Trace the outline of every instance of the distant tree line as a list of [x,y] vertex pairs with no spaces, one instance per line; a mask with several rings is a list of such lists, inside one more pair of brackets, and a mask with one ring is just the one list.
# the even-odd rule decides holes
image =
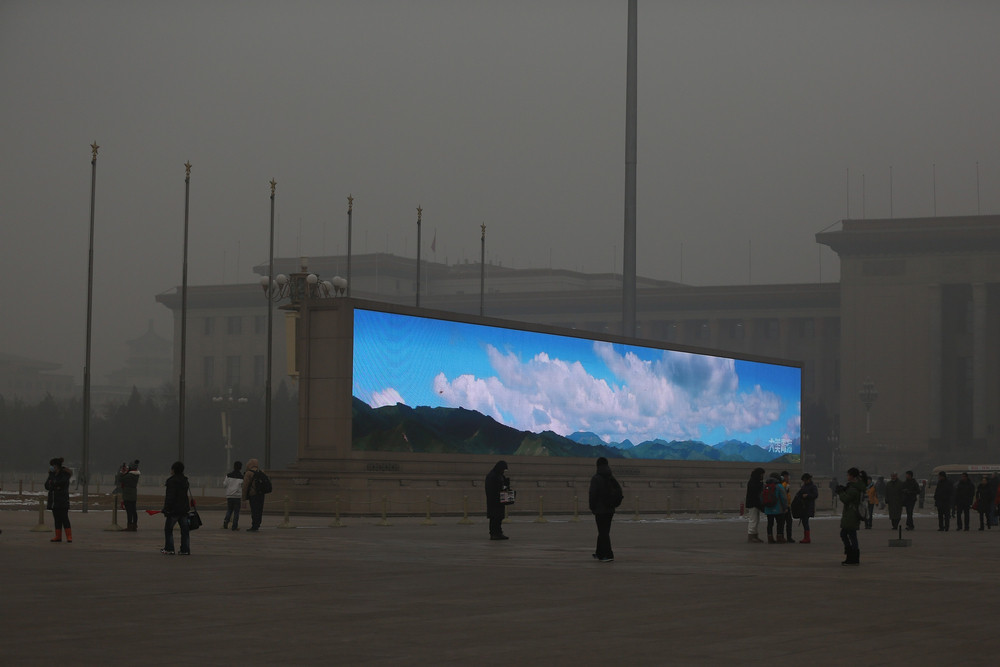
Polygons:
[[[177,397],[154,391],[143,393],[134,388],[126,402],[109,405],[93,411],[90,422],[89,454],[91,475],[115,473],[122,463],[139,459],[142,472],[169,474],[170,464],[178,458],[179,411]],[[50,458],[63,457],[68,465],[79,470],[83,455],[83,422],[82,399],[56,400],[49,394],[37,404],[27,404],[18,399],[8,399],[0,395],[0,467],[4,471],[46,471]],[[188,475],[222,475],[226,473],[226,454],[220,406],[208,397],[187,400],[185,415],[185,466]],[[232,424],[232,461],[258,458],[264,466],[264,399],[262,395],[247,396],[247,402],[229,411]],[[271,468],[280,469],[293,462],[297,453],[297,398],[281,383],[272,397],[272,433]]]

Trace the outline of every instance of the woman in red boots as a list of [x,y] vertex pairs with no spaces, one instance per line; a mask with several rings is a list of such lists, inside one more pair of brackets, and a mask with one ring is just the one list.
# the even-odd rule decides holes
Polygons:
[[809,519],[814,516],[815,508],[815,502],[818,497],[818,489],[809,473],[804,473],[801,477],[802,485],[796,495],[801,498],[802,504],[799,516],[804,530],[804,536],[800,543],[805,544],[811,543]]
[[55,527],[55,535],[50,542],[61,542],[64,529],[67,542],[72,542],[72,532],[68,514],[70,505],[69,496],[69,487],[72,471],[63,466],[64,458],[58,457],[50,460],[50,468],[48,477],[45,483],[45,488],[48,492],[48,499],[47,506],[52,511]]

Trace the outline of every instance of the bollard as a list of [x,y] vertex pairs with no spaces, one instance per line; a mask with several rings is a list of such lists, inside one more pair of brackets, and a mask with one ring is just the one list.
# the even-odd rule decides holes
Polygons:
[[334,512],[335,518],[333,522],[328,527],[342,527],[345,525],[341,522],[340,515],[340,497],[336,496],[334,500]]
[[671,516],[671,497],[667,495],[666,504],[666,516],[669,517]]
[[638,493],[635,497],[635,511],[631,521],[640,521],[641,519],[639,511],[639,498]]
[[721,519],[723,516],[724,501],[722,497],[720,495],[719,499],[718,512],[717,516]]
[[284,512],[284,521],[276,527],[280,529],[289,529],[297,527],[290,522],[290,499],[288,495],[283,496]]
[[539,514],[538,515],[534,522],[537,523],[547,523],[547,519],[544,518],[543,513],[543,496],[540,495],[538,499]]
[[23,479],[19,479],[18,482],[19,491],[18,492],[19,499],[23,499]]
[[469,519],[468,512],[468,496],[464,494],[463,499],[463,518],[458,521],[458,524],[463,525],[471,525],[474,523]]
[[428,494],[426,497],[426,516],[425,520],[421,522],[421,525],[428,526],[432,526],[437,524],[431,519],[431,498]]
[[45,513],[45,500],[39,500],[39,520],[37,525],[30,530],[33,532],[46,532],[49,530],[45,525],[44,519]]
[[388,503],[387,496],[383,495],[382,498],[382,520],[376,525],[385,526],[391,526],[387,519],[387,509]]
[[117,518],[119,506],[118,497],[116,493],[113,497],[113,501],[112,505],[113,509],[112,514],[112,521],[110,525],[103,530],[107,531],[122,531],[123,529],[117,522]]
[[573,516],[571,519],[572,522],[579,522],[580,520],[578,511],[579,499],[575,494],[574,499],[574,509]]
[[695,500],[695,516],[698,516],[700,513],[700,497],[696,497]]

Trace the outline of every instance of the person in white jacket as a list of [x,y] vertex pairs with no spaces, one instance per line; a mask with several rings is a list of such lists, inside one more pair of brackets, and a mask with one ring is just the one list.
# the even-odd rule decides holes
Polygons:
[[235,461],[233,470],[229,472],[224,480],[225,489],[227,501],[227,511],[224,520],[223,529],[229,528],[230,520],[232,518],[232,531],[239,531],[238,524],[242,493],[243,477],[241,461]]

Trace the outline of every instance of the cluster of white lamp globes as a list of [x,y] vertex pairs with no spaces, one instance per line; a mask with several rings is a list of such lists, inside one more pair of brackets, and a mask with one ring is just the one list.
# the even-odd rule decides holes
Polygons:
[[[343,296],[346,292],[348,282],[344,277],[336,276],[331,280],[320,280],[317,275],[310,273],[305,276],[305,281],[311,293],[324,298],[332,296]],[[290,296],[290,278],[284,274],[278,274],[275,278],[275,289],[271,288],[269,276],[263,276],[260,280],[260,284],[266,295],[279,299]]]

